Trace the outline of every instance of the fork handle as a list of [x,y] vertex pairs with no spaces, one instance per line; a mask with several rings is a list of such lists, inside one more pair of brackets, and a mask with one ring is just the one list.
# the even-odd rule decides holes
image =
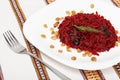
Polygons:
[[50,65],[45,62],[36,56],[29,52],[27,52],[27,54],[37,59],[38,60],[48,68],[60,78],[63,80],[72,80],[66,76],[56,69],[54,68]]

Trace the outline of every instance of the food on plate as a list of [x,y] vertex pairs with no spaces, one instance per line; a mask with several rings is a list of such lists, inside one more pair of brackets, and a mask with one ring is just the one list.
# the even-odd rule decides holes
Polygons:
[[82,51],[80,49],[76,49],[78,54],[79,53]]
[[116,41],[115,46],[118,46],[118,42],[117,43]]
[[50,47],[52,50],[54,47],[54,45],[51,44]]
[[91,61],[96,62],[97,61],[96,57],[91,57]]
[[75,15],[76,13],[76,11],[72,10],[71,13],[71,15]]
[[50,37],[52,38],[50,39],[55,40],[59,38],[59,36],[58,31],[55,32],[54,30],[50,33],[54,35]]
[[110,20],[105,19],[104,17],[100,15],[96,12],[96,14],[92,13],[78,13],[70,16],[66,16],[62,22],[57,26],[58,30],[59,37],[60,41],[61,42],[68,46],[70,48],[80,49],[80,50],[84,51],[88,51],[92,53],[94,55],[99,55],[100,52],[108,51],[112,48],[116,46],[115,45],[117,40],[117,35],[115,30],[113,26],[110,21]]
[[[97,13],[99,12],[93,13],[84,13],[82,9],[78,14],[75,10],[69,11],[67,9],[66,14],[68,14],[64,17],[56,17],[55,20],[56,22],[54,23],[52,28],[50,28],[51,36],[52,34],[51,39],[53,40],[57,40],[59,39],[61,43],[60,46],[63,47],[65,46],[67,52],[75,52],[71,50],[77,49],[76,50],[77,53],[82,53],[82,57],[90,57],[91,59],[91,61],[95,62],[97,61],[96,54],[98,57],[100,53],[103,52],[108,51],[116,46],[116,47],[119,46],[120,41],[120,37],[116,34],[119,34],[119,31],[115,30],[115,29],[111,22],[99,14]],[[72,55],[71,60],[76,60],[76,57]],[[63,50],[59,50],[58,48],[58,53],[63,53]],[[91,8],[94,8],[94,4],[91,4]]]
[[61,46],[64,47],[65,45],[66,44],[62,43]]
[[45,34],[41,34],[41,38],[44,38],[45,40],[46,36]]
[[54,40],[58,39],[59,38],[55,35],[56,36],[52,36],[51,39]]
[[59,49],[58,52],[58,53],[62,53],[64,51]]
[[69,17],[71,15],[70,11],[66,11],[66,13]]
[[54,23],[54,27],[57,27],[59,24],[59,22],[55,22],[57,23]]
[[58,23],[59,21],[64,19],[64,17],[58,17],[55,19]]
[[76,60],[77,59],[74,55],[73,57],[72,55],[71,60]]
[[68,46],[66,46],[66,50],[67,52],[71,52],[72,51],[70,47]]
[[83,9],[82,11],[81,9],[79,13],[84,13]]
[[117,40],[120,44],[120,36],[118,36]]
[[48,28],[48,25],[46,24],[43,25],[44,28]]
[[93,8],[95,7],[93,3],[90,5],[90,8],[94,9]]

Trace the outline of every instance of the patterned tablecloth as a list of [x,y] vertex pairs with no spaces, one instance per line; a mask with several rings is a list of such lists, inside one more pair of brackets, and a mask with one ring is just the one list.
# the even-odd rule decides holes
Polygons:
[[[120,63],[117,64],[109,68],[102,70],[81,70],[73,69],[56,62],[48,58],[44,55],[42,55],[40,51],[37,49],[30,43],[26,40],[22,34],[22,31],[23,25],[27,18],[35,12],[41,8],[43,8],[51,3],[55,1],[56,0],[7,0],[9,1],[0,0],[0,17],[2,17],[0,20],[0,29],[1,33],[2,35],[2,33],[8,29],[12,30],[16,35],[20,35],[18,37],[24,45],[25,46],[27,47],[30,52],[42,59],[49,64],[54,66],[54,67],[73,80],[119,80],[120,76]],[[31,57],[29,60],[29,57],[27,56],[24,57],[19,55],[19,58],[17,54],[11,54],[13,53],[12,51],[10,56],[9,54],[7,53],[11,51],[7,48],[4,43],[5,43],[3,38],[1,38],[0,39],[0,41],[3,41],[0,48],[0,51],[4,51],[5,54],[0,53],[0,64],[1,64],[4,77],[5,80],[50,80],[48,79],[55,80],[60,80],[59,78],[43,65],[37,60]],[[104,0],[105,3],[110,3],[108,4],[115,5],[109,0]],[[14,59],[9,61],[8,59],[12,58],[11,59],[16,58]],[[24,60],[19,61],[21,58]],[[13,63],[10,63],[10,61],[13,61]],[[15,59],[16,59],[20,59],[18,60],[15,61]],[[0,38],[1,37],[3,36],[1,35],[0,34]],[[7,49],[9,50],[7,51],[4,50],[8,50]],[[26,58],[28,59],[25,59]],[[25,66],[27,67],[24,67]],[[18,67],[20,68],[17,68]]]

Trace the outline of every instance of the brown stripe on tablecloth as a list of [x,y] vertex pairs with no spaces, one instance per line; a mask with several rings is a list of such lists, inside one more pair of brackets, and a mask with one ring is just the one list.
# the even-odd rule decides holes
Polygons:
[[49,4],[55,1],[56,0],[44,0],[48,3],[46,4]]
[[105,79],[101,71],[99,70],[80,70],[80,72],[82,75],[84,79],[85,80],[105,80]]
[[[105,79],[101,71],[99,70],[93,70],[95,71],[91,70],[80,70],[80,72],[82,75],[84,79],[85,80],[105,80]],[[49,4],[55,1],[56,0],[46,0],[47,4]]]
[[[18,2],[18,0],[9,0],[9,1],[14,12],[16,16],[18,22],[20,26],[21,32],[23,28],[23,25],[26,19],[24,14]],[[46,70],[43,64],[42,64],[37,60],[31,57],[32,61],[34,66],[39,80],[49,80],[49,78],[47,74]],[[39,50],[32,45],[32,44],[27,41],[27,38],[26,40],[23,34],[23,36],[25,41],[27,45],[29,51],[33,54],[40,58],[41,58],[41,56]]]
[[120,78],[120,63],[117,64],[113,66],[113,67],[115,71],[119,78]]

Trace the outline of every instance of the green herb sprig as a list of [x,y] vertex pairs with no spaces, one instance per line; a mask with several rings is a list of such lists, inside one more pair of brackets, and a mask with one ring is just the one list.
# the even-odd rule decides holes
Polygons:
[[85,31],[97,33],[99,32],[99,30],[89,27],[82,26],[72,25],[75,27],[79,30],[81,31]]

